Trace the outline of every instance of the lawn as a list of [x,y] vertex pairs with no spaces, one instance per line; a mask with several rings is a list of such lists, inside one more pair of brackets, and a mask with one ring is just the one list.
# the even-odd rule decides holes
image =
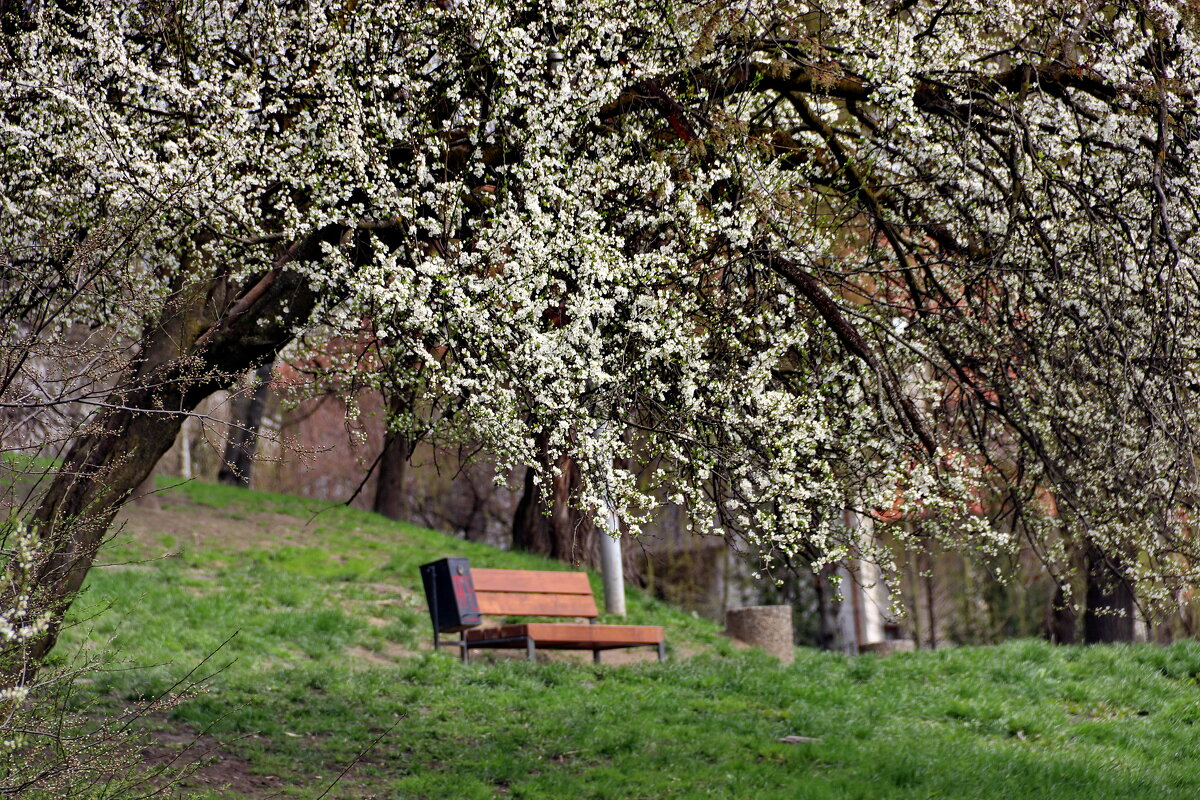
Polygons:
[[83,686],[83,700],[114,708],[157,694],[204,661],[197,675],[211,675],[201,695],[148,722],[148,758],[159,759],[195,740],[214,757],[190,782],[200,798],[275,797],[430,798],[1150,798],[1200,798],[1200,645],[1058,648],[1039,642],[855,658],[801,649],[793,666],[782,667],[761,653],[735,648],[707,621],[630,592],[630,621],[666,625],[670,660],[660,666],[648,651],[621,665],[559,660],[532,664],[508,657],[462,665],[449,652],[432,654],[417,565],[443,555],[466,555],[480,567],[565,568],[527,555],[502,552],[368,514],[296,498],[193,483],[165,493],[162,511],[131,511],[124,531],[103,553],[107,567],[94,571],[58,657],[87,649],[113,649],[137,669],[100,673]]

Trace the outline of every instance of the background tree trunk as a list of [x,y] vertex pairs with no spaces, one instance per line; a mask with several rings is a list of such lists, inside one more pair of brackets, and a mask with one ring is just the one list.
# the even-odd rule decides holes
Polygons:
[[[545,487],[533,483],[534,470],[527,470],[524,482],[524,490],[514,515],[513,532],[513,548],[545,555],[564,562],[586,566],[598,566],[599,560],[597,533],[592,518],[569,505],[570,497],[581,481],[578,468],[569,458],[562,458],[558,465],[560,472],[550,483],[551,498],[544,497]],[[549,499],[550,514],[544,512]]]
[[244,487],[250,486],[258,437],[267,400],[272,372],[272,363],[266,363],[257,368],[253,376],[254,385],[252,391],[243,391],[238,394],[232,406],[232,418],[221,467],[217,477],[218,481],[230,485]]
[[1128,580],[1123,573],[1123,563],[1120,557],[1105,553],[1093,544],[1089,544],[1087,551],[1087,583],[1086,606],[1084,617],[1084,643],[1089,644],[1098,643],[1131,642],[1134,637],[1134,596]]
[[1049,641],[1056,644],[1073,645],[1079,642],[1081,633],[1080,616],[1080,597],[1087,601],[1087,550],[1079,541],[1067,540],[1065,544],[1066,562],[1050,571],[1055,585],[1052,600],[1044,618],[1044,634]]
[[813,587],[816,601],[817,619],[816,645],[822,650],[840,651],[843,647],[838,621],[838,609],[833,581],[837,572],[837,564],[829,564],[812,573]]
[[1050,641],[1059,644],[1074,644],[1077,639],[1078,622],[1075,604],[1068,600],[1066,593],[1060,585],[1055,591],[1053,601],[1048,612],[1047,631]]
[[926,608],[927,644],[930,649],[936,649],[938,645],[936,595],[934,577],[935,558],[929,553],[922,553],[919,560],[923,563],[921,578]]
[[[401,432],[388,431],[380,458],[379,471],[373,507],[374,511],[393,520],[403,520],[406,512],[406,498],[405,479],[412,448],[410,438]],[[393,419],[404,410],[404,401],[396,396],[391,396],[388,402],[389,420]]]

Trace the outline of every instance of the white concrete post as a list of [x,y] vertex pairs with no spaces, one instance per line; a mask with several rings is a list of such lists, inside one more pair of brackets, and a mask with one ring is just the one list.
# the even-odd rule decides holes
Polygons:
[[600,545],[601,562],[604,591],[605,609],[607,613],[621,617],[626,616],[626,609],[619,523],[618,519],[610,505],[606,519],[606,529],[600,532]]
[[[844,599],[837,615],[845,650],[848,654],[857,654],[864,645],[876,644],[885,640],[885,624],[889,598],[882,574],[877,565],[868,561],[852,560],[839,566],[839,574],[842,578],[841,593]],[[867,551],[873,538],[874,520],[847,509],[844,513],[844,521],[848,528],[857,532],[857,537]]]
[[[608,614],[620,617],[626,616],[626,607],[619,521],[610,499],[606,497],[605,529],[599,532],[600,536],[599,544],[604,592],[605,609]],[[602,421],[593,432],[593,436],[601,436],[607,429],[608,423]]]
[[191,480],[194,476],[191,444],[192,424],[194,418],[188,415],[182,424],[179,436],[180,455],[180,477],[185,480]]

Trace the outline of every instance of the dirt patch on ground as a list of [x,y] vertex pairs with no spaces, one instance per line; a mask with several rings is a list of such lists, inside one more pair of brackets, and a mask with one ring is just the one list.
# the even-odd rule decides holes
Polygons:
[[360,663],[387,665],[393,665],[399,660],[413,657],[419,654],[419,651],[410,650],[397,643],[391,642],[385,644],[378,650],[374,650],[360,646],[351,647],[346,649],[346,655]]
[[[239,505],[223,508],[197,503],[182,495],[172,494],[163,497],[161,508],[126,504],[119,514],[113,529],[118,537],[127,537],[147,546],[150,551],[162,550],[164,537],[171,537],[178,548],[199,547],[225,549],[234,552],[250,550],[276,550],[288,546],[322,546],[320,527],[330,524],[319,514],[311,517],[266,511],[258,511]],[[354,525],[339,526],[341,533],[381,542],[394,541],[385,537],[373,535]],[[331,554],[332,558],[345,560],[346,556]]]
[[255,773],[247,760],[231,752],[226,744],[209,735],[198,734],[183,726],[169,731],[157,731],[151,734],[151,741],[142,751],[143,765],[153,769],[181,770],[185,773],[180,785],[186,788],[215,790],[249,798],[265,798],[278,794],[285,784],[278,776]]
[[[330,765],[327,773],[299,778],[293,776],[286,778],[254,771],[249,761],[237,754],[238,742],[259,738],[254,736],[230,742],[223,742],[212,736],[198,733],[184,723],[170,723],[171,728],[149,732],[150,741],[141,751],[144,766],[151,769],[181,770],[184,774],[177,786],[184,790],[207,790],[231,797],[264,800],[281,796],[283,789],[306,785],[314,798],[324,791],[345,766],[350,767],[338,780],[329,797],[370,799],[379,797],[375,782],[355,774],[358,764],[372,763],[367,756],[352,765]],[[304,745],[318,750],[321,745],[321,737],[303,736]]]
[[172,496],[167,509],[153,509],[127,505],[119,515],[114,529],[119,530],[118,537],[128,537],[151,548],[163,548],[163,537],[170,537],[181,547],[205,546],[240,551],[255,549],[276,549],[284,546],[307,544],[303,520],[288,515],[266,512],[247,512],[243,509],[220,509],[194,503],[186,499]]

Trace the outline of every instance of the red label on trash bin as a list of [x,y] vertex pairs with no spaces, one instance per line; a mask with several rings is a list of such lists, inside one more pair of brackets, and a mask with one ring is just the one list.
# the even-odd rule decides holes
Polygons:
[[451,578],[457,607],[459,611],[462,624],[467,625],[480,625],[480,613],[470,573],[463,574],[453,574]]

